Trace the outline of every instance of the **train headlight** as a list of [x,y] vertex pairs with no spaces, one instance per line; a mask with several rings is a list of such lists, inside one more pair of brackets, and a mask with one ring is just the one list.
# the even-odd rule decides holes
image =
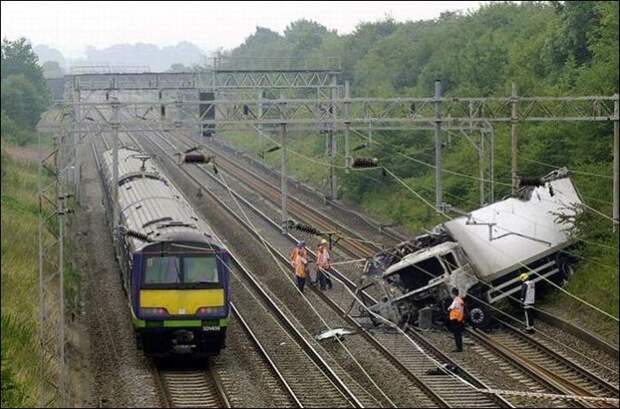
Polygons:
[[208,315],[221,312],[222,308],[220,307],[200,307],[196,312],[197,315],[202,315],[200,316]]
[[143,316],[154,317],[164,317],[169,315],[169,314],[166,308],[160,307],[156,307],[152,308],[141,308],[141,312]]

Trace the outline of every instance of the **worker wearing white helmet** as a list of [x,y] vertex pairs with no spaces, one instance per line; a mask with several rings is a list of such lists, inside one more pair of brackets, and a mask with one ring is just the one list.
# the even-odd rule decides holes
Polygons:
[[317,280],[319,283],[321,290],[330,289],[332,288],[332,282],[329,276],[330,272],[331,272],[330,257],[327,240],[322,239],[320,243],[317,248],[316,252]]
[[521,295],[520,299],[524,307],[524,311],[526,327],[527,332],[534,332],[534,321],[532,312],[535,302],[535,282],[529,279],[529,275],[526,273],[524,273],[519,276],[520,281],[522,282],[521,287]]

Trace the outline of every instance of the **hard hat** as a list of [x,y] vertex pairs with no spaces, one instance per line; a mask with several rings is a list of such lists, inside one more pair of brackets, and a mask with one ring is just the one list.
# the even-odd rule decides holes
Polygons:
[[328,243],[326,239],[321,239],[320,244],[324,245],[322,244],[326,244]]
[[529,277],[527,273],[522,273],[519,277],[520,281],[526,281]]

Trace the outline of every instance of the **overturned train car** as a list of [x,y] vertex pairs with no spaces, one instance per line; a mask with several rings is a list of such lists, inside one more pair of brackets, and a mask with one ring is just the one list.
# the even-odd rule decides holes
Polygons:
[[489,306],[511,296],[519,298],[520,283],[518,276],[526,271],[535,282],[548,279],[562,286],[572,274],[575,259],[570,250],[575,244],[569,233],[582,202],[566,170],[561,168],[520,189],[517,195],[481,208],[436,226],[432,231],[378,254],[367,262],[365,270],[373,285],[381,286],[383,298],[370,308],[394,322],[418,322],[420,309],[429,308],[435,317],[445,316],[446,305],[450,300],[450,289],[455,287],[466,296],[467,318],[474,326],[485,327],[491,323],[492,310]]
[[[218,354],[224,346],[229,312],[229,254],[213,234],[209,226],[195,212],[183,196],[144,153],[128,148],[118,150],[118,197],[120,212],[120,226],[113,234],[117,239],[115,249],[121,268],[123,285],[127,294],[138,346],[151,356],[167,356],[177,354],[191,354],[199,357]],[[103,182],[108,220],[112,219],[113,156],[111,150],[103,153],[99,171]]]

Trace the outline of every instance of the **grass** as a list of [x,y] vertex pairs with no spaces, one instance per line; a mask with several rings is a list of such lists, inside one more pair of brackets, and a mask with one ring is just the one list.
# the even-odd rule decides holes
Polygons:
[[[370,213],[382,219],[397,222],[415,232],[430,228],[442,221],[428,206],[389,177],[382,177],[380,170],[345,174],[339,170],[342,198],[356,203]],[[619,294],[618,269],[618,237],[611,232],[611,225],[598,215],[584,223],[588,228],[582,229],[583,239],[613,247],[616,251],[606,251],[592,244],[585,244],[581,251],[585,260],[578,264],[575,275],[566,289],[578,297],[590,302],[611,315],[618,316]],[[618,323],[563,294],[556,292],[546,302],[557,308],[569,312],[568,316],[572,317],[610,339],[618,340]],[[478,207],[478,181],[447,174],[444,177],[445,200],[461,209],[470,210]],[[325,191],[327,174],[327,167],[289,152],[288,170],[297,178]],[[471,146],[462,141],[444,152],[444,163],[447,169],[478,177],[476,156]],[[611,213],[610,197],[600,198],[601,192],[610,192],[605,180],[575,174],[573,180],[590,205],[607,214]],[[321,162],[329,162],[324,153],[325,142],[323,137],[296,134],[288,138],[289,149]],[[496,138],[496,156],[495,177],[505,183],[509,183],[510,141],[507,132],[499,132]],[[260,151],[276,145],[277,137],[272,137],[274,141],[263,140],[261,148],[259,136],[250,133],[228,132],[223,134],[224,138],[241,149],[256,154]],[[403,177],[404,181],[431,203],[435,202],[433,170],[428,169],[411,177]],[[415,169],[415,163],[404,160],[391,161],[391,170],[398,174],[404,174]],[[609,174],[608,164],[580,165],[584,171],[602,174]],[[280,151],[265,154],[264,162],[275,168],[280,168]],[[496,201],[509,192],[509,187],[499,183],[496,187]],[[547,166],[528,169],[529,174],[544,174],[550,170]],[[338,165],[345,163],[341,138],[338,148]],[[433,157],[413,155],[418,158],[433,163]],[[358,154],[364,156],[373,155],[367,152]],[[361,141],[352,141],[352,146]]]
[[[41,351],[38,340],[38,214],[39,204],[37,192],[37,162],[11,158],[2,151],[1,209],[1,271],[2,285],[1,289],[2,359],[2,407],[32,407],[37,405],[40,395],[48,396],[50,389],[41,390],[39,380],[42,375],[49,381],[53,379],[57,364],[51,356],[46,356],[44,368],[40,367]],[[70,307],[77,303],[78,287],[78,274],[72,267],[67,253],[65,283],[66,298]],[[48,309],[47,323],[52,326],[58,323],[58,305],[49,304]],[[47,244],[53,243],[53,236],[47,229],[44,233],[44,239]],[[51,258],[55,254],[54,250],[50,250]]]
[[2,258],[1,265],[2,287],[1,299],[2,307],[1,319],[2,325],[2,406],[26,407],[36,405],[40,393],[38,381],[40,375],[39,360],[40,356],[36,332],[38,312],[37,300],[38,294],[37,286],[38,269],[36,261],[38,252],[37,238],[38,230],[37,173],[35,165],[27,162],[12,160],[2,153],[2,172],[1,217],[2,229],[1,250]]

